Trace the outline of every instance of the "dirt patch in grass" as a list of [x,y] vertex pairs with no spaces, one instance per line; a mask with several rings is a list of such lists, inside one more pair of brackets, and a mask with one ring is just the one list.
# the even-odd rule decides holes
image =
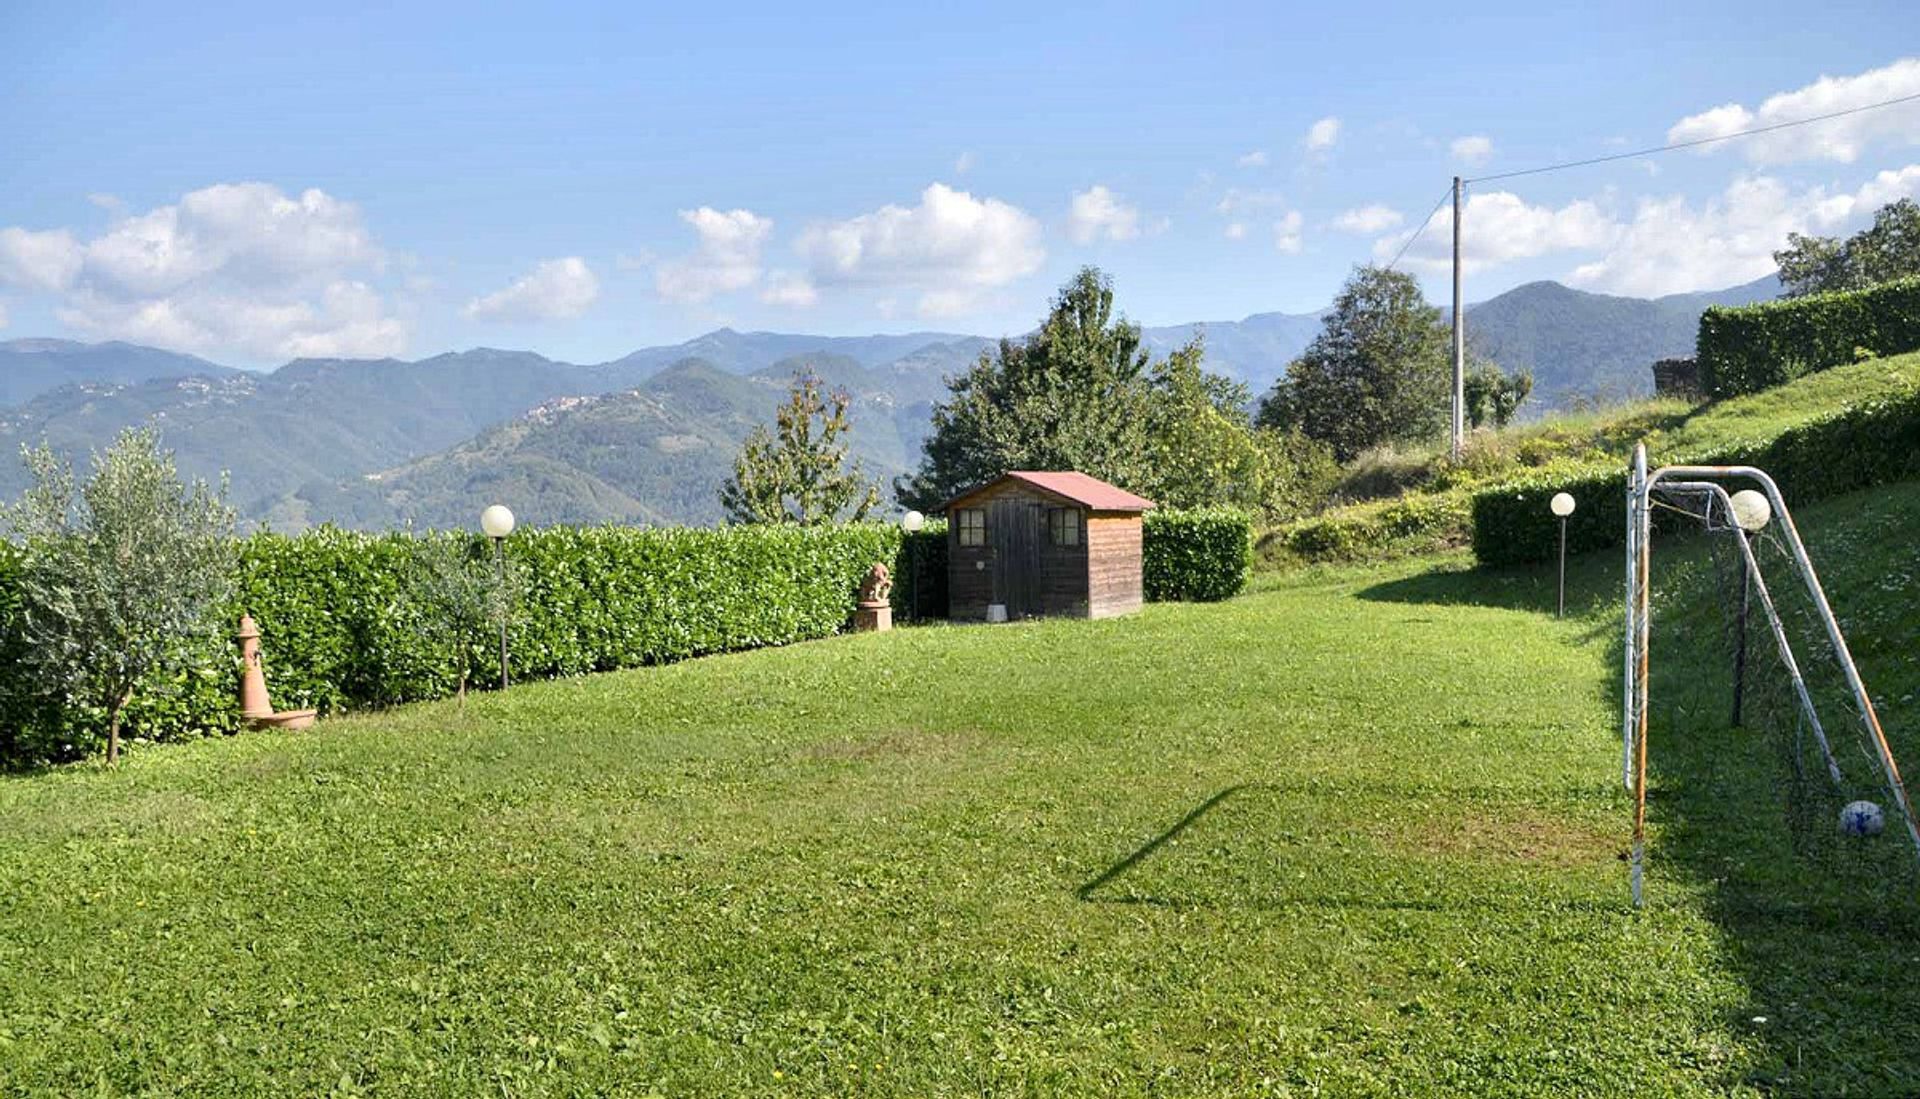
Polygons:
[[140,836],[194,834],[212,826],[216,816],[208,802],[193,794],[172,790],[154,790],[130,795],[125,800],[107,804],[65,804],[21,817],[10,823],[20,837],[75,839],[113,835]]
[[1537,810],[1494,813],[1471,809],[1459,815],[1429,818],[1375,831],[1375,837],[1384,847],[1409,854],[1448,858],[1471,858],[1531,863],[1562,867],[1611,860],[1620,844],[1619,830],[1605,830],[1590,822],[1565,818]]
[[858,762],[923,757],[950,756],[977,746],[982,738],[973,732],[931,732],[920,729],[892,729],[864,736],[813,743],[797,753],[799,759],[814,762]]

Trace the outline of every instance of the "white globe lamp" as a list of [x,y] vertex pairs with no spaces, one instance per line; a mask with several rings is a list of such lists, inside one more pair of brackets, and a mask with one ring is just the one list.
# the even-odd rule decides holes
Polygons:
[[[494,542],[498,582],[504,592],[506,581],[506,569],[504,555],[504,539],[512,533],[516,524],[514,515],[506,506],[496,504],[485,508],[480,517],[482,530]],[[501,689],[506,689],[509,684],[508,631],[507,615],[502,614],[500,624]]]
[[1733,494],[1729,500],[1735,523],[1744,531],[1750,534],[1758,532],[1766,526],[1771,518],[1771,505],[1767,496],[1757,490],[1747,489]]
[[1554,516],[1564,519],[1568,517],[1575,511],[1576,502],[1573,496],[1566,492],[1558,492],[1550,499],[1550,510]]
[[925,517],[919,510],[909,510],[901,519],[901,528],[908,533],[917,533],[923,529],[925,524]]
[[513,533],[516,523],[515,517],[509,508],[497,504],[489,506],[483,510],[480,519],[482,530],[489,538],[502,539]]

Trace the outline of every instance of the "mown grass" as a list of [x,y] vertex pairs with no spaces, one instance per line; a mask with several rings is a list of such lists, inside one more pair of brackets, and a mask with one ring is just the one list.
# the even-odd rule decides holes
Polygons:
[[[1832,912],[1812,876],[1744,891],[1718,822],[1740,818],[1735,735],[1710,727],[1659,730],[1650,908],[1627,907],[1617,733],[1617,557],[1577,562],[1573,617],[1554,620],[1546,574],[1469,572],[1458,558],[1260,578],[1254,592],[1223,605],[1154,605],[1133,619],[894,631],[569,682],[325,723],[309,734],[253,735],[134,753],[116,772],[90,764],[0,782],[0,1093],[785,1095],[1704,1094],[1769,1089],[1880,1094],[1920,1091],[1920,989],[1905,979],[1920,952],[1910,897]],[[1836,603],[1856,606],[1891,574],[1867,533],[1916,527],[1920,490],[1908,488],[1802,515],[1810,541],[1851,551],[1828,575]],[[1912,614],[1858,620],[1863,661],[1895,731],[1915,726]],[[1880,601],[1913,606],[1911,559]]]

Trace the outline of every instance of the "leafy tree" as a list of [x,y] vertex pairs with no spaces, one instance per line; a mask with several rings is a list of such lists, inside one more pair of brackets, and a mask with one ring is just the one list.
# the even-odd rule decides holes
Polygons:
[[1471,428],[1486,426],[1498,428],[1507,426],[1532,389],[1534,381],[1530,372],[1522,371],[1510,375],[1502,372],[1494,363],[1482,361],[1469,368],[1463,377],[1463,392],[1466,417]]
[[502,624],[508,622],[525,582],[522,570],[512,558],[496,559],[494,550],[473,538],[455,535],[428,535],[422,539],[413,557],[407,590],[429,643],[447,654],[458,675],[457,695],[463,707],[468,685],[475,673],[491,667],[491,659],[497,656],[491,644],[498,636]]
[[1317,507],[1338,478],[1339,470],[1327,446],[1298,434],[1254,427],[1248,410],[1252,398],[1244,384],[1201,370],[1202,348],[1197,341],[1153,367],[1149,404],[1150,471],[1146,494],[1165,506],[1184,508],[1229,504],[1259,513],[1269,520],[1288,518]]
[[1345,462],[1374,445],[1429,437],[1446,425],[1449,407],[1450,348],[1438,309],[1428,304],[1411,275],[1374,266],[1357,268],[1338,295],[1318,335],[1262,402],[1258,421],[1264,426],[1301,433],[1330,445],[1337,459]]
[[809,372],[797,376],[786,402],[777,409],[775,431],[770,434],[763,424],[752,431],[735,461],[733,476],[720,488],[720,503],[736,522],[820,524],[864,518],[879,501],[878,484],[865,477],[858,462],[846,468],[849,394],[842,390],[824,393],[821,378]]
[[1862,289],[1899,278],[1920,274],[1920,205],[1911,199],[1901,199],[1877,210],[1872,226],[1846,239],[1789,234],[1789,247],[1773,254],[1789,298],[1824,292]]
[[1095,268],[1084,268],[1063,286],[1037,330],[1024,340],[1005,340],[981,357],[967,373],[949,381],[950,399],[935,405],[920,470],[895,484],[896,494],[906,506],[930,510],[962,490],[1014,469],[1080,470],[1175,508],[1232,504],[1278,519],[1318,505],[1337,473],[1327,448],[1293,433],[1256,429],[1248,411],[1252,396],[1243,384],[1204,370],[1204,343],[1199,338],[1156,362],[1144,344],[1140,328],[1115,314],[1112,282]]
[[110,449],[93,455],[91,478],[76,490],[74,471],[47,446],[22,450],[34,483],[8,516],[21,545],[20,600],[27,663],[44,686],[106,717],[108,762],[118,762],[122,719],[139,683],[173,648],[205,627],[211,611],[229,595],[233,570],[235,519],[222,487],[216,491],[198,480],[189,487],[179,479],[171,452],[163,452],[151,428],[124,430]]
[[1074,469],[1141,492],[1148,489],[1151,446],[1147,421],[1150,358],[1139,327],[1115,315],[1111,280],[1089,266],[1064,285],[1036,333],[1021,340],[1003,340],[962,375],[949,381],[950,398],[933,406],[932,427],[918,472],[895,483],[896,495],[909,507],[933,508],[965,488],[989,480],[1010,469]]

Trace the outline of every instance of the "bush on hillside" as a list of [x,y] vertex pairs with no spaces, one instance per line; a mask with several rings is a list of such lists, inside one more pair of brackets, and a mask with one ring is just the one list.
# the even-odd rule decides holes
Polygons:
[[1219,601],[1240,593],[1251,574],[1253,525],[1248,512],[1225,508],[1183,510],[1162,509],[1146,512],[1143,523],[1143,581],[1145,598],[1150,601]]
[[1466,495],[1458,491],[1413,493],[1398,499],[1352,507],[1277,527],[1262,538],[1258,547],[1268,563],[1331,563],[1394,558],[1452,548],[1465,543],[1468,511]]
[[[1658,464],[1754,465],[1773,477],[1791,507],[1875,485],[1920,476],[1920,391],[1909,391],[1868,401],[1801,424],[1768,439],[1732,443],[1699,453],[1653,456]],[[1575,496],[1577,507],[1568,524],[1568,552],[1588,551],[1623,544],[1625,536],[1625,469],[1621,464],[1562,466],[1477,492],[1472,501],[1472,539],[1477,560],[1486,565],[1509,565],[1549,560],[1557,552],[1558,526],[1547,505],[1554,492],[1565,491]]]
[[1857,291],[1820,294],[1794,299],[1736,307],[1709,307],[1701,317],[1696,348],[1702,386],[1711,398],[1727,398],[1780,385],[1802,375],[1857,361],[1861,352],[1882,356],[1920,350],[1920,278],[1908,278]]

